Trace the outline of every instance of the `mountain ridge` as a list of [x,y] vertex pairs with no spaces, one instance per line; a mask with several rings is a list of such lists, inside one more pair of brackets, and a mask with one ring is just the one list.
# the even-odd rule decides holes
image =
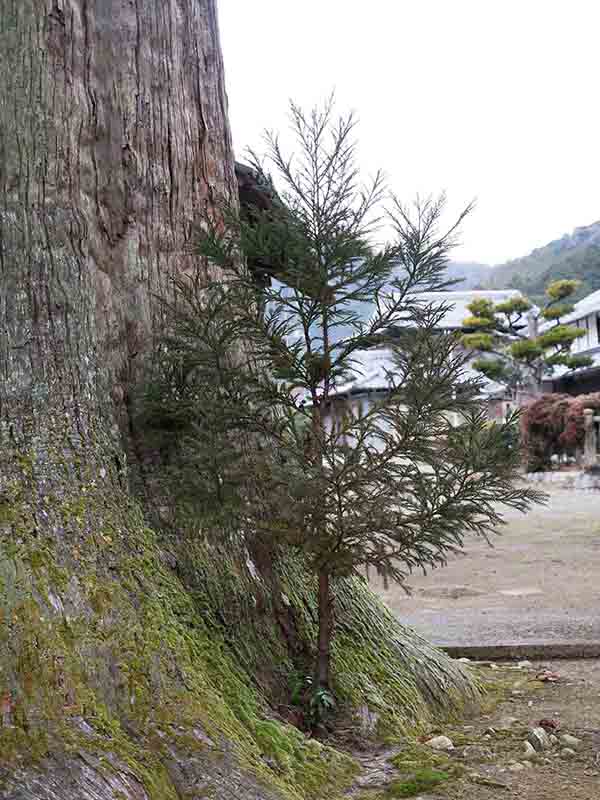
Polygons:
[[462,280],[457,288],[519,289],[537,303],[543,299],[546,285],[553,280],[568,278],[578,279],[583,283],[573,299],[577,300],[600,288],[600,220],[586,225],[576,227],[573,231],[540,247],[534,248],[529,254],[495,265],[464,261],[449,262],[447,274],[449,278]]

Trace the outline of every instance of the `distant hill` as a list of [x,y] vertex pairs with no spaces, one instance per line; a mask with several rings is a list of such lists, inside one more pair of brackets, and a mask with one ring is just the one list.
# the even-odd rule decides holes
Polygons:
[[574,299],[578,299],[600,288],[600,221],[590,225],[576,228],[573,232],[532,251],[529,255],[496,266],[491,270],[489,284],[490,288],[514,288],[520,290],[534,301],[542,302],[545,288],[550,281],[563,278],[574,278],[582,281],[582,286]]
[[490,265],[476,262],[464,262],[452,261],[448,266],[446,272],[448,278],[452,280],[460,280],[461,282],[454,287],[456,290],[465,289],[486,288],[489,284],[491,278],[492,268]]

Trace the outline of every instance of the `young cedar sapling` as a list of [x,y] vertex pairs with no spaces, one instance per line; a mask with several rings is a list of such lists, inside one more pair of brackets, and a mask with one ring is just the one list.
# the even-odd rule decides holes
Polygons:
[[[449,554],[461,548],[466,534],[488,537],[502,521],[500,506],[525,510],[542,495],[515,483],[519,454],[503,445],[515,419],[489,424],[480,403],[478,381],[464,378],[465,357],[454,336],[440,332],[439,323],[449,306],[424,303],[418,292],[444,288],[447,258],[464,213],[450,229],[440,232],[444,199],[417,202],[410,210],[394,199],[385,218],[395,241],[379,248],[373,242],[382,221],[383,181],[379,174],[364,188],[357,171],[353,116],[335,118],[332,103],[307,115],[292,104],[290,121],[298,152],[288,157],[276,136],[267,134],[267,158],[280,194],[272,207],[240,215],[236,208],[224,208],[224,220],[203,219],[195,274],[177,278],[171,333],[161,355],[168,387],[172,370],[180,376],[176,397],[171,394],[164,407],[185,409],[181,449],[199,488],[195,495],[215,526],[300,550],[315,578],[318,595],[318,634],[313,685],[315,691],[332,688],[332,641],[335,633],[335,582],[369,566],[402,584],[410,570],[443,565]],[[387,394],[357,413],[336,412],[338,391],[374,348],[388,347],[394,357]],[[261,281],[247,266],[261,264]],[[227,504],[227,512],[214,513],[219,504]]]

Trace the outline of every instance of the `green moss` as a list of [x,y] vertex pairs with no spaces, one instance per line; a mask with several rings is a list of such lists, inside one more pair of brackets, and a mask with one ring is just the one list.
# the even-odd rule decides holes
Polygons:
[[431,748],[413,741],[408,743],[399,754],[392,759],[392,763],[400,772],[407,773],[425,768],[438,769],[450,772],[453,770],[453,762],[447,754],[436,751]]
[[30,479],[33,475],[33,471],[35,458],[33,451],[27,452],[17,451],[15,455],[15,459],[23,475]]
[[[9,761],[25,754],[31,763],[43,755],[43,747],[33,743],[27,729],[33,714],[48,720],[54,736],[74,749],[103,750],[116,755],[142,782],[152,799],[176,797],[163,764],[169,753],[159,731],[169,730],[169,741],[176,740],[188,753],[191,747],[206,752],[207,744],[189,732],[198,727],[217,744],[226,740],[239,764],[291,800],[333,797],[350,781],[357,768],[350,758],[306,739],[296,728],[265,718],[267,703],[236,663],[221,636],[200,618],[196,606],[172,572],[164,568],[153,533],[146,528],[134,507],[126,530],[109,523],[103,525],[105,551],[96,555],[90,548],[91,539],[81,546],[77,572],[79,609],[68,619],[50,607],[42,609],[28,587],[43,586],[46,598],[49,574],[62,572],[50,543],[27,538],[13,555],[21,580],[12,598],[13,642],[18,693],[17,702],[24,723],[11,734],[14,746],[2,748]],[[80,527],[83,514],[94,513],[92,492],[87,491],[84,504],[69,498],[57,505],[63,523]],[[81,714],[96,731],[92,739],[74,734],[67,717]],[[144,733],[135,744],[122,728],[122,716]],[[107,555],[118,563],[118,572],[110,576],[104,566]],[[117,696],[110,690],[116,681]],[[149,731],[157,732],[152,743]],[[172,725],[183,733],[173,734]]]
[[0,748],[3,764],[16,763],[25,752],[30,763],[38,763],[49,754],[49,741],[47,732],[43,730],[25,731],[21,724],[8,728],[0,728]]
[[[176,797],[165,767],[173,747],[202,761],[225,755],[285,800],[323,800],[341,796],[359,769],[350,757],[306,737],[295,728],[273,718],[273,707],[287,699],[288,675],[312,662],[316,619],[314,588],[299,559],[286,557],[271,565],[275,576],[270,584],[249,574],[245,553],[216,548],[198,539],[185,542],[188,571],[184,582],[166,565],[154,531],[147,528],[138,507],[117,492],[108,492],[96,482],[91,467],[83,485],[66,481],[59,496],[45,495],[42,501],[48,519],[47,533],[36,530],[28,475],[23,471],[0,506],[9,534],[0,541],[0,619],[10,620],[10,648],[0,650],[0,674],[10,676],[15,702],[14,729],[2,732],[7,747],[0,747],[8,762],[22,765],[41,759],[50,746],[105,755],[108,770],[113,756],[139,778],[153,800]],[[478,693],[467,671],[399,625],[361,581],[342,581],[337,588],[339,627],[334,648],[335,689],[345,712],[366,705],[380,716],[380,731],[393,735],[434,718],[456,714],[468,702],[477,700]],[[82,717],[93,727],[93,736],[80,733],[70,717]],[[281,634],[285,624],[293,630],[293,643]],[[49,532],[60,530],[56,541]],[[211,786],[202,790],[210,798]]]
[[115,772],[122,768],[134,775],[144,787],[151,800],[178,800],[179,796],[172,783],[156,742],[152,737],[134,742],[123,730],[118,721],[111,717],[107,710],[97,706],[95,716],[90,716],[87,721],[94,729],[93,735],[83,735],[67,724],[63,724],[61,730],[61,739],[67,753],[77,755],[83,751],[94,753],[106,771]]
[[432,789],[449,780],[452,777],[447,773],[442,771],[425,768],[417,771],[407,780],[394,781],[386,791],[384,796],[389,799],[414,797],[422,792]]

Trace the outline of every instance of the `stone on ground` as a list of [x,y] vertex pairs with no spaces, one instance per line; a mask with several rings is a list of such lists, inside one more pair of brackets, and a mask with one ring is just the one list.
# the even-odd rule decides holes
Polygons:
[[464,747],[462,754],[464,759],[472,761],[481,761],[490,760],[493,758],[493,754],[490,748],[478,745],[469,745]]
[[582,743],[580,739],[568,734],[565,734],[560,737],[560,742],[564,747],[569,749],[576,750],[580,749]]
[[536,749],[533,746],[528,740],[524,744],[524,749],[522,757],[525,760],[529,760],[535,757],[537,753]]
[[537,752],[541,752],[550,748],[551,744],[550,739],[546,731],[541,727],[536,727],[531,730],[528,735],[527,740]]
[[441,735],[434,737],[426,742],[427,745],[432,748],[438,750],[454,750],[454,745],[452,741],[449,737]]

